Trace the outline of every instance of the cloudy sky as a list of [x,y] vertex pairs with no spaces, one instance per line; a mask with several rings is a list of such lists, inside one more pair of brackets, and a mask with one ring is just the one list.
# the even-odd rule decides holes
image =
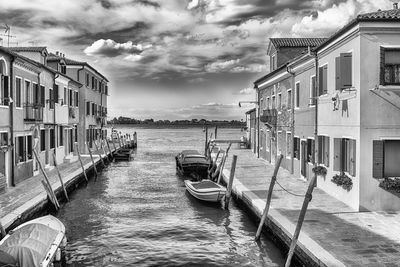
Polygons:
[[238,108],[238,100],[253,100],[256,96],[251,88],[254,80],[266,74],[269,67],[266,54],[269,37],[327,37],[349,22],[356,14],[391,8],[392,0],[72,0],[64,1],[42,0],[0,0],[0,26],[6,23],[11,26],[12,34],[18,36],[11,41],[17,41],[19,46],[39,45],[48,47],[49,52],[60,51],[70,58],[85,61],[97,67],[110,81],[110,91],[109,106],[110,116],[126,116],[138,118],[177,119],[205,118],[210,119],[241,119],[245,110],[252,107]]

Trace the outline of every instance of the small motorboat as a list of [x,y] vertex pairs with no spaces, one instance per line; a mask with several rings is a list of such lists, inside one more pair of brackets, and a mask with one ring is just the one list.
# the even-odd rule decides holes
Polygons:
[[53,216],[48,215],[24,223],[9,232],[0,242],[0,266],[21,267],[42,267],[53,266],[54,263],[61,261],[62,250],[63,250],[66,244],[65,227],[62,222]]
[[203,178],[207,177],[210,164],[210,161],[206,157],[195,150],[184,150],[175,157],[176,161],[176,167],[178,172],[183,175],[188,176],[192,176]]
[[129,161],[133,159],[133,156],[134,150],[130,148],[120,148],[114,155],[114,159],[118,161],[125,160]]
[[189,180],[184,180],[186,188],[189,192],[191,195],[200,200],[211,202],[217,202],[221,200],[225,195],[226,191],[226,188],[210,180],[205,180],[198,182],[191,181]]

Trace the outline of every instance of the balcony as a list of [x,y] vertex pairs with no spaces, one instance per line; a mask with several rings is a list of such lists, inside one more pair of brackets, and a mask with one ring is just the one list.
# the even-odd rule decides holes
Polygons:
[[276,126],[277,122],[277,110],[275,109],[266,109],[265,111],[264,109],[260,117],[260,121],[266,124],[267,124],[272,127],[272,126]]
[[24,106],[24,121],[31,122],[43,121],[43,108],[40,104],[36,103],[25,103]]

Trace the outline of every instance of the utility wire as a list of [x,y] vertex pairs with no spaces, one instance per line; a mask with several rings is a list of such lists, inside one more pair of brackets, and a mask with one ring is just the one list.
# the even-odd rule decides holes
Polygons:
[[302,197],[302,198],[306,196],[304,195],[296,194],[292,192],[291,192],[283,187],[276,179],[276,182],[283,190],[292,195],[298,197]]

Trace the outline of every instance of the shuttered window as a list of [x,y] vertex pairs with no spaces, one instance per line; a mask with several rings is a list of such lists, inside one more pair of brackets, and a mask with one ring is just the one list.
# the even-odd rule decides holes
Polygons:
[[8,102],[4,101],[9,97],[9,77],[7,76],[0,75],[1,79],[0,92],[0,104],[3,105],[8,105]]
[[75,91],[74,93],[75,95],[75,106],[78,107],[79,105],[79,96],[78,92]]
[[46,130],[42,129],[41,131],[40,129],[40,149],[41,151],[45,151],[46,149]]
[[400,49],[381,48],[381,60],[380,81],[382,85],[399,85],[400,83]]
[[288,109],[291,109],[292,105],[292,93],[290,88],[287,92],[287,105]]
[[310,86],[310,97],[309,104],[310,106],[314,106],[316,101],[316,97],[315,99],[316,93],[315,95],[316,91],[315,92],[316,88],[316,77],[314,76],[311,77]]
[[300,83],[296,83],[295,88],[295,107],[298,108],[300,107]]
[[299,161],[300,157],[300,138],[298,137],[294,137],[294,158],[298,159]]
[[86,103],[86,115],[90,115],[91,113],[91,104],[88,100]]
[[373,170],[372,170],[374,178],[393,177],[400,177],[400,140],[374,140],[373,143]]
[[22,101],[21,97],[22,91],[21,93],[22,86],[22,82],[21,78],[16,78],[16,94],[15,99],[16,107],[22,107]]
[[336,65],[336,70],[335,75],[336,81],[336,85],[335,89],[338,90],[342,90],[346,88],[352,87],[352,53],[341,53],[339,57],[336,57],[335,61]]
[[59,86],[55,84],[54,87],[54,103],[59,103]]
[[328,90],[327,79],[327,73],[328,65],[323,65],[325,66],[319,67],[319,71],[318,76],[319,74],[318,83],[319,81],[318,87],[319,85],[319,95],[327,94]]
[[54,101],[54,96],[53,89],[49,89],[49,107],[50,109],[54,109],[54,104],[55,106]]
[[40,95],[39,95],[40,93],[38,84],[33,83],[33,103],[35,104],[39,104],[40,99]]
[[334,138],[334,171],[347,172],[352,176],[356,176],[356,140],[352,139],[342,138]]
[[45,105],[45,88],[44,86],[40,86],[40,103],[43,108]]

